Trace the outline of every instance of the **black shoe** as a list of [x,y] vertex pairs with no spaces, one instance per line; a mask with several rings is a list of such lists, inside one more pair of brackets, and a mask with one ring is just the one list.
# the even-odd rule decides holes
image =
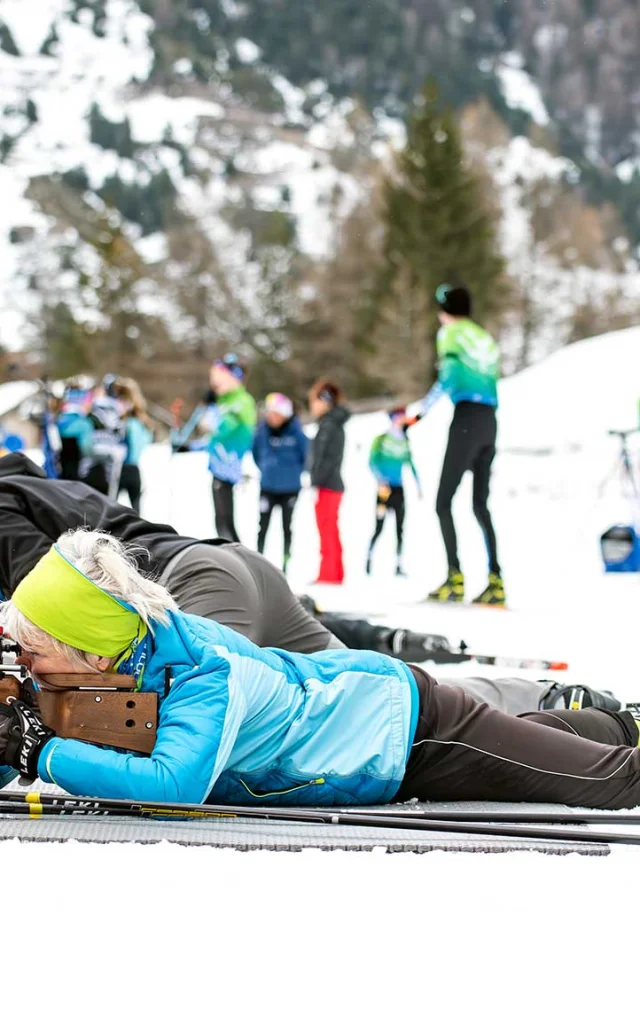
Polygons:
[[[637,746],[640,747],[640,702],[632,702],[624,705],[624,711],[628,712],[633,718],[638,729],[639,736],[638,739]],[[0,788],[2,784],[0,781]]]
[[445,636],[421,634],[402,629],[395,629],[390,640],[391,653],[397,658],[406,662],[421,662],[426,660],[435,653],[442,652],[451,652],[451,647]]
[[539,703],[539,710],[551,710],[555,709],[566,710],[579,710],[590,707],[598,708],[613,711],[618,711],[623,707],[610,691],[597,691],[587,686],[579,685],[572,686],[553,682],[541,696]]
[[318,618],[321,613],[314,599],[309,595],[303,594],[298,596],[298,600],[306,612],[314,618]]

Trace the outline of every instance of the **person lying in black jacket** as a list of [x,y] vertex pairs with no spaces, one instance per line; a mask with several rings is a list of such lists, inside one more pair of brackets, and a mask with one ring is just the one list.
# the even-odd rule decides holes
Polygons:
[[[0,459],[0,589],[6,599],[63,532],[81,527],[108,532],[134,548],[133,553],[140,569],[165,582],[184,611],[207,616],[242,633],[261,646],[273,646],[304,653],[343,645],[359,649],[374,649],[406,660],[424,660],[423,636],[372,624],[359,619],[327,613],[334,628],[343,629],[346,640],[337,639],[315,606],[302,606],[291,590],[283,574],[265,558],[237,543],[180,536],[170,525],[146,521],[128,507],[119,504],[79,481],[49,479],[42,470],[21,452]],[[394,647],[395,634],[402,634],[403,645]]]

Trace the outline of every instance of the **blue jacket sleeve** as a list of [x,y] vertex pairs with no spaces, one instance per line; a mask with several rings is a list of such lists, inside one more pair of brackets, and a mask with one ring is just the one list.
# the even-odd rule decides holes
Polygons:
[[188,803],[203,803],[225,765],[236,738],[245,711],[243,693],[234,684],[228,662],[216,656],[207,660],[207,669],[193,669],[183,678],[177,679],[161,707],[156,743],[150,757],[111,750],[74,740],[55,738],[47,743],[39,757],[39,775],[44,781],[55,783],[72,794],[120,799]]
[[0,766],[0,791],[18,776],[18,772],[9,766]]
[[420,418],[424,416],[436,403],[444,394],[446,390],[440,380],[437,380],[421,401],[420,406]]
[[255,463],[259,470],[261,468],[261,452],[262,448],[263,426],[261,422],[255,431],[252,444],[252,455]]

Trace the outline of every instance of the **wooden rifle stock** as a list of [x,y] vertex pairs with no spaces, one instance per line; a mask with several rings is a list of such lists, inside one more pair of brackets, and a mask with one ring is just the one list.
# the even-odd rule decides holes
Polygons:
[[115,747],[149,755],[155,745],[157,730],[157,694],[136,691],[133,678],[110,673],[69,673],[43,676],[39,678],[40,689],[36,691],[30,688],[27,695],[27,680],[11,675],[0,675],[0,703],[10,703],[11,699],[26,699],[36,703],[45,724],[62,737]]
[[0,703],[9,704],[13,699],[20,699],[22,692],[21,682],[16,676],[4,674],[0,676]]

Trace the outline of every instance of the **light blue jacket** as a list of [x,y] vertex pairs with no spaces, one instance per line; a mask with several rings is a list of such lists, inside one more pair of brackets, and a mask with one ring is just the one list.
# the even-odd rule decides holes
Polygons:
[[[142,756],[55,737],[42,750],[38,766],[40,776],[72,793],[106,798],[197,803],[318,805],[386,803],[393,798],[402,781],[418,717],[418,688],[406,664],[372,652],[335,650],[305,655],[258,647],[230,629],[204,618],[175,612],[168,627],[158,626],[142,679],[142,691],[156,691],[161,696],[157,740],[151,756]],[[163,700],[166,665],[174,682]]]
[[152,433],[137,417],[131,416],[126,420],[125,431],[125,440],[127,452],[125,459],[125,464],[138,465],[142,454],[144,450],[152,441]]
[[57,421],[58,430],[61,438],[75,438],[82,454],[86,454],[90,451],[93,428],[88,418],[84,413],[74,412],[63,412],[58,418]]

